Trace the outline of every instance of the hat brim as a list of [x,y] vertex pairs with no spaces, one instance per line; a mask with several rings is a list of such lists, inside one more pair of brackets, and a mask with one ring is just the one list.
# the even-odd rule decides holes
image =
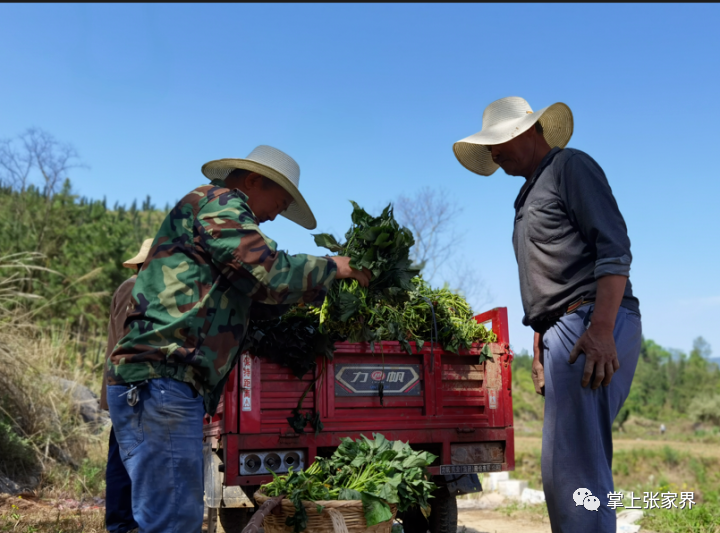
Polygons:
[[465,168],[479,175],[488,176],[494,173],[499,167],[492,159],[491,152],[486,147],[507,142],[528,130],[538,121],[543,128],[543,135],[550,146],[564,148],[568,143],[573,133],[574,125],[572,112],[566,104],[559,102],[533,113],[528,113],[527,116],[509,120],[492,128],[488,128],[454,143],[453,150],[457,159]]
[[304,198],[296,186],[284,175],[270,167],[252,160],[227,158],[211,161],[202,166],[202,173],[209,179],[225,179],[229,173],[236,169],[248,170],[263,175],[279,185],[293,197],[293,201],[281,215],[307,229],[315,229],[317,225],[315,217]]
[[137,255],[130,259],[129,259],[122,263],[124,267],[129,268],[136,266],[145,262],[150,251],[152,246],[153,239],[145,239],[142,244],[140,250]]

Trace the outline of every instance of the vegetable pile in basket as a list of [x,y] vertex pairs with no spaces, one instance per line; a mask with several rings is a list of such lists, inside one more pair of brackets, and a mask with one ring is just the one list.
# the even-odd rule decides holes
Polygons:
[[[431,480],[426,468],[438,457],[430,453],[413,451],[408,444],[401,441],[388,441],[382,434],[373,434],[374,440],[364,436],[354,441],[349,438],[342,439],[340,445],[330,458],[319,458],[306,470],[279,476],[275,475],[272,482],[261,487],[261,491],[269,497],[285,494],[294,504],[296,513],[285,521],[297,533],[307,528],[308,514],[301,501],[361,500],[368,528],[391,519],[392,513],[389,504],[397,504],[399,513],[418,505],[426,517],[430,514],[429,499],[436,486]],[[317,512],[321,513],[324,507],[317,505]]]
[[370,342],[372,349],[378,341],[397,341],[411,354],[410,342],[415,341],[418,352],[430,339],[451,353],[470,348],[474,342],[494,342],[495,335],[473,319],[473,312],[463,297],[447,289],[434,289],[418,276],[419,271],[412,266],[409,254],[414,240],[411,232],[397,223],[389,204],[377,218],[372,216],[352,201],[352,225],[342,245],[330,234],[318,234],[314,236],[317,244],[343,256],[350,256],[353,268],[367,268],[373,273],[369,287],[364,288],[355,280],[343,279],[334,283],[322,307],[296,306],[281,318],[268,321],[254,321],[250,323],[246,348],[256,355],[290,367],[299,379],[315,367],[315,357],[322,355],[332,359],[334,343],[339,341]]

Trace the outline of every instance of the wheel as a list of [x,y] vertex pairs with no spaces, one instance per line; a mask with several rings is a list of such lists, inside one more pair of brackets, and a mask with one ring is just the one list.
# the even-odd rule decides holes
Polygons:
[[429,526],[427,521],[418,507],[414,507],[404,512],[398,512],[397,517],[402,521],[403,527],[403,533],[424,533],[428,531]]
[[229,508],[221,507],[218,511],[218,518],[217,533],[241,533],[242,531],[248,523],[254,512],[254,509],[240,508]]
[[398,517],[402,521],[404,533],[425,533],[428,531],[431,533],[457,533],[457,504],[455,496],[446,494],[440,495],[430,500],[431,504],[431,513],[429,522],[423,515],[419,508],[413,508],[402,513],[398,513]]
[[453,495],[440,496],[431,500],[430,533],[457,533],[457,524],[458,514],[456,497]]

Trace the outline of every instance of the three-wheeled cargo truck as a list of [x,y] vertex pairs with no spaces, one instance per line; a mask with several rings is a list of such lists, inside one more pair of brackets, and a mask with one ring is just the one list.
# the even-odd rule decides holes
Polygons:
[[[456,496],[482,490],[477,473],[514,470],[513,416],[511,392],[511,351],[509,345],[506,308],[497,308],[474,317],[497,335],[497,342],[489,345],[492,359],[480,363],[481,344],[459,354],[449,353],[427,342],[418,353],[409,354],[396,342],[375,343],[374,352],[366,343],[337,343],[333,361],[318,359],[314,376],[297,379],[288,368],[274,364],[245,352],[230,376],[217,412],[212,418],[206,416],[204,429],[205,497],[211,530],[240,533],[255,509],[252,496],[259,486],[272,480],[272,472],[283,473],[308,467],[316,456],[330,457],[343,437],[357,438],[362,434],[382,433],[387,439],[407,441],[415,450],[426,450],[439,457],[429,470],[439,488],[433,500],[429,524],[418,510],[401,516],[406,532],[455,533],[457,526]],[[305,391],[302,407],[304,411],[319,413],[322,431],[297,434],[287,421]]]

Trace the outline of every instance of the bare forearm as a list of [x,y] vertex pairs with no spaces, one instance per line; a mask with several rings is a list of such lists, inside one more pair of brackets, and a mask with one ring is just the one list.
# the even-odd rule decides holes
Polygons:
[[606,332],[613,332],[616,318],[624,293],[627,281],[627,277],[620,275],[608,275],[602,277],[597,280],[597,290],[595,306],[591,321],[592,326],[594,330]]

